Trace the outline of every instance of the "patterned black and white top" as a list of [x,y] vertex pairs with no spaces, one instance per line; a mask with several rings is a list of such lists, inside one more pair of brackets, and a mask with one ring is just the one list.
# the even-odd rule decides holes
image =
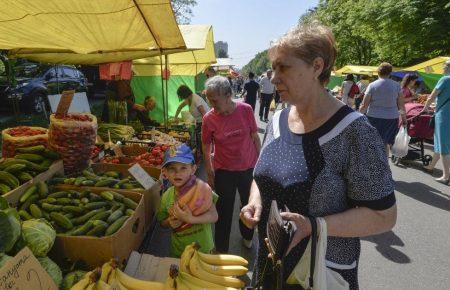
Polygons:
[[[279,205],[286,205],[291,212],[314,216],[325,216],[342,212],[354,207],[366,207],[377,210],[387,209],[395,205],[394,184],[382,141],[377,131],[368,122],[366,117],[344,105],[326,122],[316,130],[303,134],[295,134],[288,127],[289,108],[277,112],[268,126],[262,150],[254,171],[254,177],[261,194],[263,208],[261,220],[258,226],[260,245],[265,245],[266,226],[271,200],[276,199]],[[352,289],[358,289],[357,268],[360,251],[360,238],[345,238],[329,237],[326,258],[328,267],[338,270],[349,283]],[[309,240],[305,239],[283,260],[286,279],[299,260]],[[259,246],[258,259],[255,265],[255,273],[259,280],[268,254],[265,246]]]

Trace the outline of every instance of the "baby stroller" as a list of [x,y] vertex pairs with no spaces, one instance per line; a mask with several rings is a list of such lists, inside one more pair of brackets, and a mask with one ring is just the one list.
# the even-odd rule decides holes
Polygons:
[[432,155],[425,154],[424,149],[424,140],[433,140],[434,130],[429,124],[433,115],[427,114],[420,114],[424,106],[423,104],[417,103],[407,103],[405,105],[407,122],[407,130],[408,134],[411,138],[408,147],[408,154],[404,157],[401,158],[392,156],[392,160],[397,166],[401,160],[405,160],[412,161],[418,160],[422,161],[423,165],[428,166],[432,159]]

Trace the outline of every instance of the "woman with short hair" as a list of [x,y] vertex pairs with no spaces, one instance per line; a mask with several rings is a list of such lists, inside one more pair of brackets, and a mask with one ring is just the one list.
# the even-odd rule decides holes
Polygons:
[[[236,189],[239,193],[241,205],[247,204],[253,176],[253,169],[256,163],[261,146],[254,114],[251,106],[242,102],[233,102],[232,97],[232,89],[227,78],[220,76],[215,76],[207,80],[205,86],[207,97],[213,109],[203,117],[202,138],[205,166],[208,177],[208,182],[215,190],[219,197],[216,205],[219,218],[215,226],[215,239],[216,251],[224,253],[228,252]],[[246,228],[240,221],[240,229],[245,247],[250,247],[253,235],[253,229]],[[210,157],[214,151],[214,158]]]
[[366,113],[366,114],[371,125],[376,128],[382,139],[385,146],[386,153],[388,156],[390,147],[394,144],[395,138],[398,132],[399,118],[399,114],[401,117],[401,124],[406,126],[406,115],[404,103],[404,98],[399,84],[389,78],[392,71],[392,65],[386,62],[379,64],[378,71],[378,80],[370,83],[366,90],[365,95],[359,112]]
[[[241,211],[241,218],[250,229],[257,225],[260,245],[253,275],[254,281],[263,284],[265,289],[273,289],[274,275],[271,264],[267,264],[268,249],[265,245],[266,229],[272,199],[276,200],[279,206],[287,206],[291,213],[281,213],[282,218],[294,222],[297,229],[283,259],[284,278],[287,279],[304,253],[311,233],[311,225],[308,216],[324,218],[327,224],[328,234],[326,260],[327,266],[340,274],[349,284],[351,289],[359,289],[357,276],[360,252],[360,238],[389,231],[396,222],[396,209],[394,191],[394,184],[382,141],[377,132],[367,121],[366,117],[329,95],[324,85],[328,82],[336,57],[335,41],[330,29],[314,22],[310,25],[298,26],[272,44],[269,53],[274,73],[272,80],[283,101],[289,103],[290,107],[276,112],[267,127],[264,144],[254,171],[254,179],[248,204]],[[283,285],[282,289],[291,289],[289,285]]]
[[182,85],[178,88],[177,93],[178,97],[183,100],[178,107],[175,114],[175,119],[177,119],[181,111],[185,106],[189,106],[189,111],[194,118],[197,123],[202,123],[202,118],[210,109],[208,105],[205,100],[196,94],[192,92],[192,91],[187,85]]

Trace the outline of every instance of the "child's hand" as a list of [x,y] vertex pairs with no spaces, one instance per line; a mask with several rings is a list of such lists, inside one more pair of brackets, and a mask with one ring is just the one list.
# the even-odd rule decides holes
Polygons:
[[169,223],[171,228],[174,229],[178,228],[179,227],[183,224],[183,222],[174,217],[169,217],[168,220]]
[[187,223],[191,224],[192,222],[193,216],[191,211],[188,206],[184,205],[181,209],[178,203],[175,203],[173,209],[174,216],[178,219],[186,223]]

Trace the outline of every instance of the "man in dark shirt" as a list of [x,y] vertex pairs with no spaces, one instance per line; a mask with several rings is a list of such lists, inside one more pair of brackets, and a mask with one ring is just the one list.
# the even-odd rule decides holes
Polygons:
[[258,97],[260,85],[254,80],[254,73],[250,71],[249,76],[249,81],[244,85],[243,94],[244,102],[252,106],[253,111],[255,110],[255,106],[257,97]]

